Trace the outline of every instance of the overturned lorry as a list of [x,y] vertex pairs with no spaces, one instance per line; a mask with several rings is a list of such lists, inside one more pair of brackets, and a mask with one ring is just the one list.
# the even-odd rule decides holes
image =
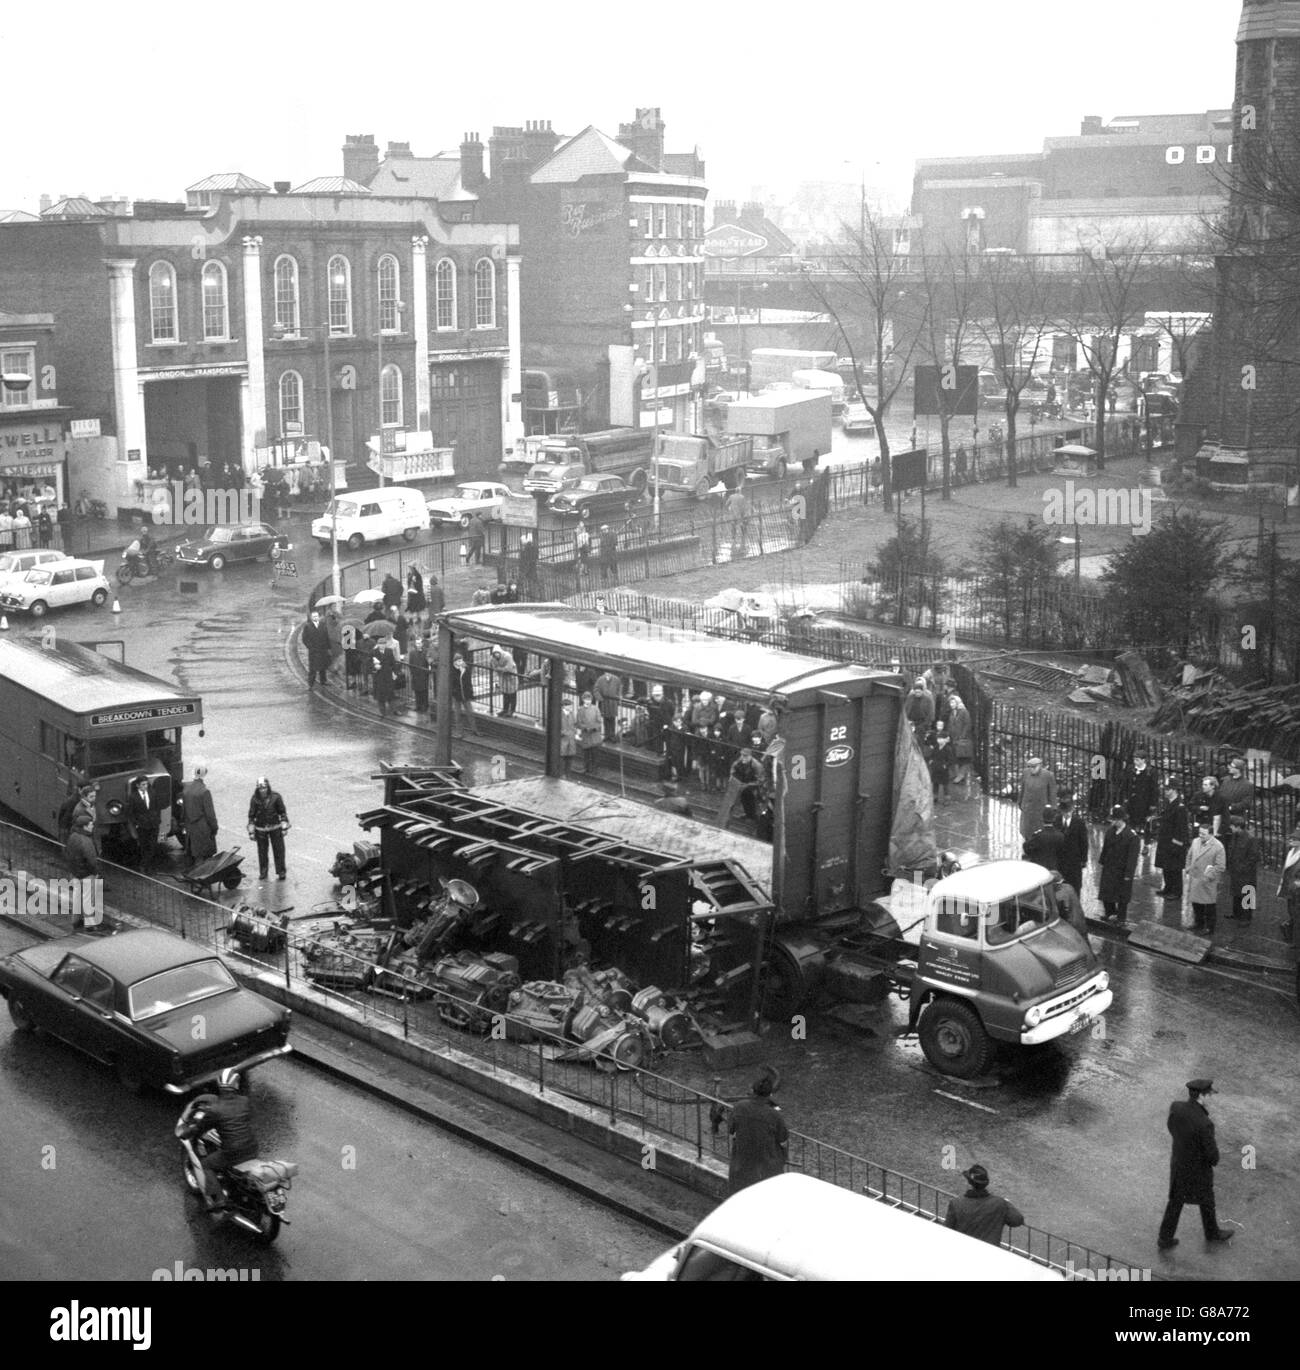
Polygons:
[[617,967],[633,988],[655,987],[676,996],[706,1038],[755,1027],[760,1015],[776,1022],[836,1000],[881,1005],[892,994],[905,1001],[927,1059],[944,1074],[969,1078],[989,1068],[997,1042],[1027,1047],[1081,1029],[1110,1006],[1109,984],[1087,940],[1058,916],[1046,870],[1024,862],[988,862],[957,870],[933,848],[929,777],[901,709],[905,682],[895,675],[564,605],[515,605],[456,611],[440,619],[438,745],[441,761],[451,758],[450,655],[453,639],[523,649],[551,664],[546,679],[563,683],[568,665],[617,673],[629,695],[653,681],[669,690],[709,690],[735,704],[760,703],[779,723],[766,755],[772,832],[771,842],[589,788],[565,778],[559,723],[563,690],[548,697],[547,774],[464,787],[441,776],[396,775],[386,778],[385,804],[361,816],[363,826],[380,830],[384,867],[407,917],[449,879],[466,879],[498,918],[474,950],[514,957],[520,981],[558,982],[575,966]]

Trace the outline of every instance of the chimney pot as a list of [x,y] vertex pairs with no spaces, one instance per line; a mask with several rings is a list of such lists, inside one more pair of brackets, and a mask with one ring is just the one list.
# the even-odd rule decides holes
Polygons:
[[282,195],[289,193],[291,186],[291,182],[286,180],[282,180],[273,182],[275,193]]

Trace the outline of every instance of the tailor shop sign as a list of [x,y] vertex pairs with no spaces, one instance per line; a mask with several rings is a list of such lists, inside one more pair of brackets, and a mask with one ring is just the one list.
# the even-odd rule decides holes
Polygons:
[[41,463],[60,463],[66,458],[66,444],[61,423],[34,423],[29,421],[15,424],[0,423],[0,466],[26,466]]

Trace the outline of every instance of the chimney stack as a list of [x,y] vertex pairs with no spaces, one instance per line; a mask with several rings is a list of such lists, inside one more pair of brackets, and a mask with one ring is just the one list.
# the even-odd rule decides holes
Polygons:
[[1080,134],[1084,135],[1099,134],[1103,132],[1102,123],[1102,117],[1094,115],[1083,116],[1080,128]]
[[286,180],[278,180],[273,183],[275,193],[279,195],[285,195],[289,193],[291,188],[291,182]]
[[664,134],[665,126],[660,116],[660,107],[645,107],[636,109],[636,117],[633,122],[620,125],[618,141],[632,151],[639,159],[657,171],[662,171],[664,156]]
[[488,181],[484,169],[484,146],[477,132],[465,132],[460,147],[461,182],[464,189],[471,192],[478,192]]
[[732,223],[736,221],[736,204],[732,201],[719,201],[714,201],[712,218],[714,226]]
[[400,142],[388,141],[386,159],[411,159],[413,155],[410,142]]
[[367,186],[379,168],[379,151],[372,133],[363,135],[346,135],[343,150],[343,175],[347,178]]
[[762,202],[750,201],[743,203],[740,216],[741,221],[750,220],[762,220],[765,216]]
[[43,213],[49,209],[53,203],[51,195],[42,193],[39,199],[39,212]]

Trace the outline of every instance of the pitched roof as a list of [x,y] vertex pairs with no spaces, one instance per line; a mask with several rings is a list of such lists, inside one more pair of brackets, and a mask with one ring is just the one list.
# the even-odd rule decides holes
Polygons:
[[40,218],[44,220],[59,219],[99,219],[109,217],[106,212],[85,198],[79,197],[69,197],[59,201],[41,213]]
[[386,157],[370,180],[369,187],[372,193],[382,195],[407,196],[445,201],[452,200],[470,200],[478,198],[462,186],[460,178],[461,168],[459,155],[446,154],[429,157]]
[[269,191],[270,187],[241,172],[227,172],[208,176],[193,185],[186,188],[186,193],[217,191],[230,191],[259,193]]
[[591,125],[561,144],[530,178],[533,183],[568,183],[590,175],[620,174],[627,171],[631,162],[640,166],[632,151]]
[[39,222],[39,216],[23,210],[0,210],[0,223],[29,222]]
[[369,188],[345,176],[318,177],[291,190],[290,194],[301,195],[319,194],[326,195],[368,195],[372,193]]

